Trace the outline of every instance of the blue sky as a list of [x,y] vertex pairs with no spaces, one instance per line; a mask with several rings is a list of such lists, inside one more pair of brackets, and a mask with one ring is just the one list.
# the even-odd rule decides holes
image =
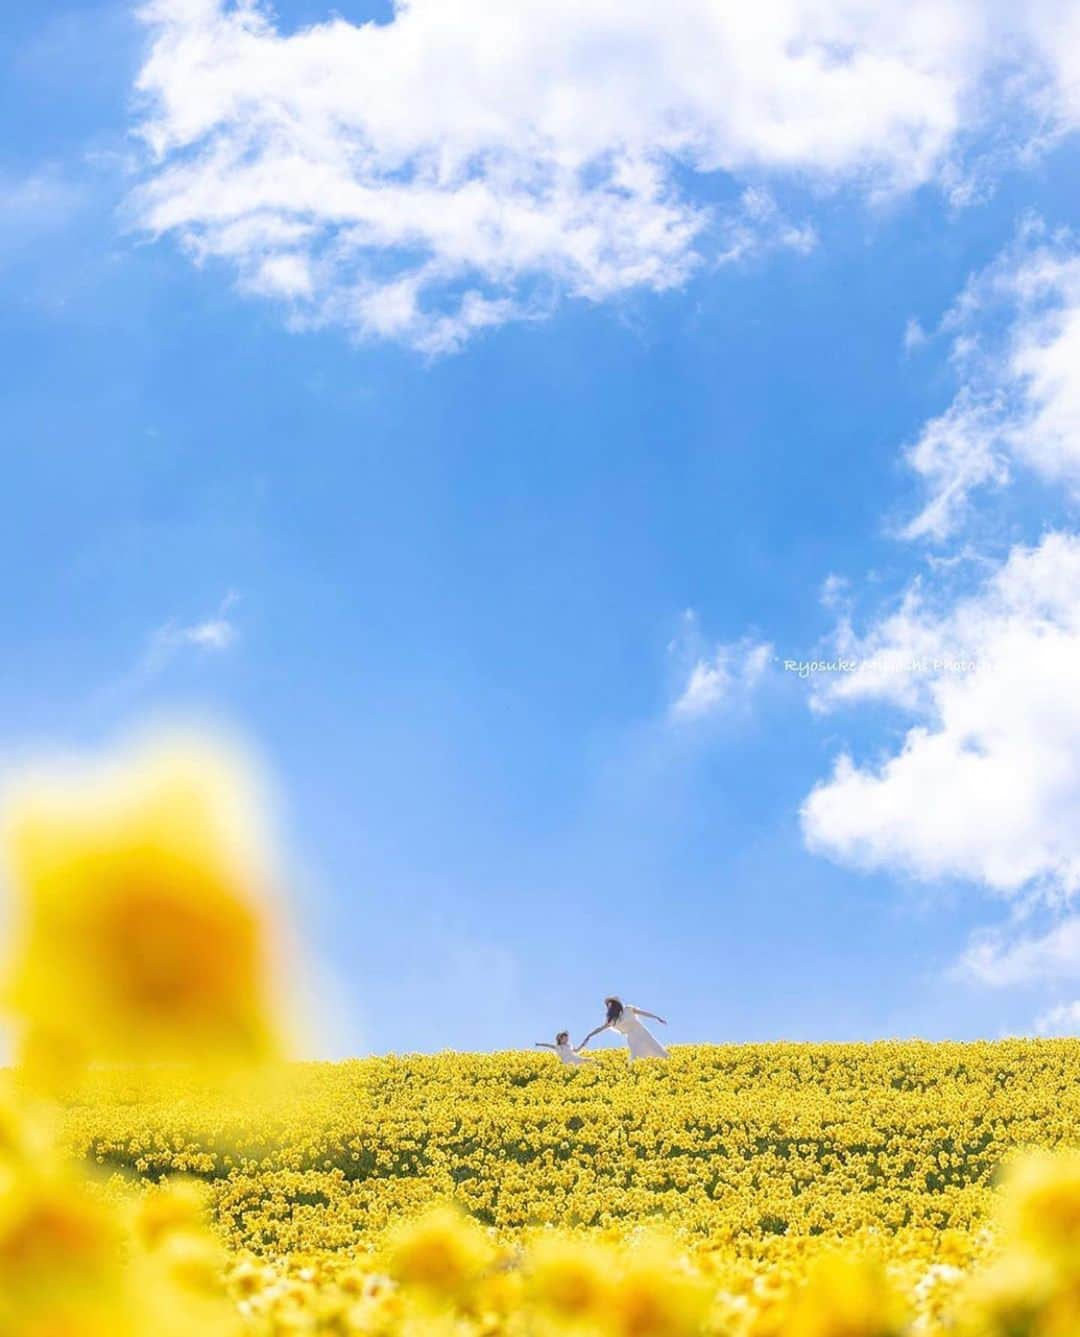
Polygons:
[[[128,4],[57,4],[0,18],[0,105],[8,126],[0,167],[0,338],[6,478],[0,497],[0,740],[8,767],[42,747],[103,748],[147,719],[192,718],[237,729],[266,757],[285,810],[296,914],[310,950],[323,1053],[525,1046],[564,1027],[584,1033],[610,991],[669,1016],[671,1041],[985,1036],[1071,1027],[1080,976],[1080,723],[1071,691],[1080,643],[1076,510],[1080,414],[1066,374],[1080,348],[1078,34],[1066,9],[1046,4],[1019,38],[992,7],[954,4],[946,33],[874,20],[874,6],[822,7],[823,43],[847,52],[839,107],[829,60],[788,85],[789,15],[740,56],[743,32],[712,29],[698,101],[630,96],[662,53],[673,89],[694,86],[693,41],[652,33],[649,6],[631,5],[624,52],[601,2],[521,10],[523,42],[540,22],[554,34],[533,73],[581,114],[566,125],[520,73],[487,5],[468,0],[448,28],[428,0],[404,14],[357,4],[280,3],[275,13],[199,0],[160,0],[142,23]],[[925,655],[979,659],[979,672],[793,675],[783,661]],[[998,97],[1005,49],[1027,74],[1012,102]],[[685,38],[723,7],[685,0]],[[410,64],[414,50],[445,71],[445,87]]]

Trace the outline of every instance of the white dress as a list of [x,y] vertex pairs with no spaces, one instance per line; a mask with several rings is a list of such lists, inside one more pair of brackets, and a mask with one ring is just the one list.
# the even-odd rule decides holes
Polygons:
[[581,1055],[576,1052],[567,1040],[553,1046],[561,1062],[568,1065],[583,1065],[586,1061]]
[[625,1005],[618,1020],[612,1023],[615,1030],[627,1038],[631,1060],[643,1058],[669,1058],[668,1050],[652,1035],[629,1005]]

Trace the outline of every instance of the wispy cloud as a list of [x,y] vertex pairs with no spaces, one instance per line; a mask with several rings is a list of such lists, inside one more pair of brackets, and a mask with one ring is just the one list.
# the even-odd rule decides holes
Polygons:
[[1080,916],[1069,915],[1041,935],[1015,937],[999,929],[983,931],[976,935],[954,968],[954,974],[987,986],[998,988],[1080,978]]
[[1071,1034],[1080,1031],[1080,1001],[1058,1004],[1044,1012],[1036,1019],[1034,1027],[1039,1035]]
[[188,648],[213,654],[228,650],[236,641],[237,631],[235,622],[229,615],[240,598],[235,591],[229,591],[222,600],[214,614],[205,620],[187,624],[171,619],[157,628],[150,637],[142,662],[144,676],[150,676],[159,671],[178,654]]
[[717,264],[731,264],[771,250],[787,249],[806,255],[818,245],[818,234],[809,222],[793,223],[780,209],[770,191],[759,186],[745,189],[739,200],[738,208],[726,216],[717,229],[718,241]]
[[239,593],[231,589],[207,618],[191,622],[171,618],[154,629],[148,636],[135,664],[103,692],[104,699],[122,698],[138,692],[166,672],[171,665],[184,656],[217,657],[229,652],[238,639],[239,633],[233,611],[239,602]]
[[910,316],[906,324],[903,337],[903,347],[905,352],[909,354],[927,342],[928,336],[918,319]]
[[698,720],[745,704],[761,681],[773,658],[774,648],[770,643],[748,636],[729,643],[720,643],[705,649],[695,613],[687,609],[679,637],[669,645],[669,650],[681,664],[683,676],[678,693],[670,707],[671,719],[685,721]]
[[1017,468],[1026,469],[1080,496],[1080,390],[1073,370],[1080,364],[1080,245],[1068,233],[1050,234],[1038,219],[1026,220],[1014,245],[970,281],[942,327],[952,338],[952,360],[962,382],[950,407],[928,422],[906,453],[907,463],[923,479],[929,496],[923,508],[900,532],[907,539],[946,540],[961,526],[977,489],[1007,484]]

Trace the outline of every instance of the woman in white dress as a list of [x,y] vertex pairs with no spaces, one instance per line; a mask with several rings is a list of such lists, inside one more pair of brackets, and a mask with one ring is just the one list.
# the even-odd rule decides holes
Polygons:
[[606,1018],[603,1024],[589,1033],[577,1048],[581,1051],[592,1037],[608,1029],[613,1029],[627,1039],[630,1060],[645,1058],[669,1058],[668,1052],[643,1024],[640,1018],[646,1017],[667,1025],[666,1021],[657,1015],[622,1002],[619,998],[613,996],[605,999]]
[[586,1062],[586,1058],[576,1052],[570,1043],[569,1034],[566,1030],[556,1034],[554,1045],[548,1042],[536,1042],[536,1047],[545,1047],[554,1050],[562,1063],[569,1065],[581,1065]]

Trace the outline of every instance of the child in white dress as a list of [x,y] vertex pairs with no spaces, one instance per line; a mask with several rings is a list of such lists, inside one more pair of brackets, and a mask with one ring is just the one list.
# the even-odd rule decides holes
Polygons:
[[640,1017],[646,1017],[667,1025],[666,1021],[657,1015],[622,1002],[619,998],[613,996],[605,999],[606,1017],[604,1023],[589,1033],[577,1048],[580,1052],[592,1037],[608,1029],[614,1029],[627,1039],[630,1060],[645,1058],[669,1058],[669,1053],[641,1022]]
[[536,1042],[536,1047],[545,1047],[554,1050],[562,1063],[568,1065],[580,1065],[586,1062],[586,1058],[576,1052],[570,1043],[568,1031],[561,1031],[556,1035],[554,1044],[547,1042]]

